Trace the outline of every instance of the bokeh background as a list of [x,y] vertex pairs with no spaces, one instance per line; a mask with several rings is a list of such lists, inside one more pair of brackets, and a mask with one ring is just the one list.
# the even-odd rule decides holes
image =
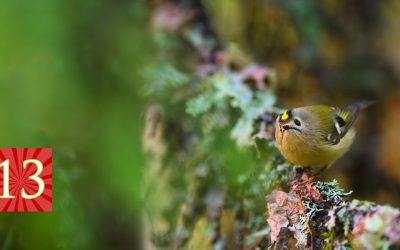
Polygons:
[[151,60],[152,48],[148,33],[147,22],[148,11],[143,4],[135,1],[42,1],[38,2],[5,0],[0,2],[0,84],[2,115],[0,138],[2,147],[53,147],[53,213],[3,213],[0,225],[0,248],[6,249],[135,249],[138,245],[139,217],[139,193],[144,161],[141,151],[141,131],[143,127],[143,101],[136,90],[144,83],[139,74],[143,64]]
[[[187,117],[173,117],[182,110],[175,104],[164,106],[169,96],[151,96],[144,90],[149,83],[149,68],[163,59],[163,49],[172,47],[179,52],[175,57],[175,63],[184,70],[188,61],[193,62],[190,46],[182,42],[169,45],[169,40],[159,34],[154,20],[158,18],[165,21],[165,13],[156,10],[166,1],[105,0],[67,1],[56,0],[28,1],[2,0],[0,4],[0,100],[1,107],[0,147],[53,147],[53,213],[9,213],[0,215],[0,248],[5,249],[140,249],[146,247],[142,242],[148,232],[142,210],[151,211],[159,209],[156,201],[148,203],[143,194],[149,164],[155,160],[142,152],[142,134],[145,129],[146,109],[155,103],[159,103],[171,119],[182,120]],[[293,107],[316,103],[343,106],[358,99],[375,99],[376,104],[364,112],[357,124],[358,136],[350,152],[322,176],[328,180],[336,178],[345,190],[354,190],[353,197],[400,207],[400,2],[393,0],[378,1],[370,0],[275,1],[271,0],[195,0],[190,1],[172,1],[177,5],[197,7],[218,41],[220,48],[233,43],[254,61],[275,69],[277,78],[276,95],[278,107]],[[218,152],[230,163],[256,160],[253,148],[241,156],[228,145],[235,143],[228,137],[220,136],[225,149]],[[166,197],[184,197],[185,185],[180,182],[167,191]],[[228,178],[240,176],[245,167],[241,166],[230,172]],[[179,129],[170,124],[168,130],[179,135]],[[160,212],[165,217],[174,217],[176,213]],[[187,17],[180,15],[178,23]],[[151,224],[158,224],[156,216]],[[159,245],[164,245],[163,240],[158,239]],[[179,167],[171,172],[181,172]],[[163,224],[160,228],[170,228]],[[160,72],[150,71],[154,75]]]

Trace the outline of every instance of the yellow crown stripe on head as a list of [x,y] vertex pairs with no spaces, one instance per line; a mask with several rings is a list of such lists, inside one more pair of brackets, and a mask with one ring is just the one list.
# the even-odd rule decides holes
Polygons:
[[289,118],[289,114],[288,116],[287,111],[286,111],[282,114],[281,118],[283,121]]

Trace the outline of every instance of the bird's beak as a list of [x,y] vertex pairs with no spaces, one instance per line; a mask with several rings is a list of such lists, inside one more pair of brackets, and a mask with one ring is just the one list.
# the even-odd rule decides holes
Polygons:
[[280,120],[278,122],[279,126],[286,126],[286,124],[290,121],[288,120],[284,120],[286,121]]
[[282,123],[284,124],[280,124],[280,128],[282,133],[285,131],[290,130],[295,130],[299,132],[302,132],[299,128],[292,126],[286,123]]

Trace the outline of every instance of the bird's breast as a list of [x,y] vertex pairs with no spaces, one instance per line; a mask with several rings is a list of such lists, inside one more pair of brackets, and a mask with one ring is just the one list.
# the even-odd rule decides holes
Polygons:
[[288,131],[282,131],[278,129],[276,132],[276,140],[280,151],[287,160],[293,164],[308,167],[317,167],[330,166],[333,162],[347,151],[353,139],[354,132],[352,131],[336,145],[333,145],[323,141],[316,135],[312,138],[306,139],[296,132]]

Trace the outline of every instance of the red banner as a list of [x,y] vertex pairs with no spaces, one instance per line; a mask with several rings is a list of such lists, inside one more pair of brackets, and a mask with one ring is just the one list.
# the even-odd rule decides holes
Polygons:
[[5,212],[48,212],[52,211],[52,148],[2,148],[0,151],[0,211]]

